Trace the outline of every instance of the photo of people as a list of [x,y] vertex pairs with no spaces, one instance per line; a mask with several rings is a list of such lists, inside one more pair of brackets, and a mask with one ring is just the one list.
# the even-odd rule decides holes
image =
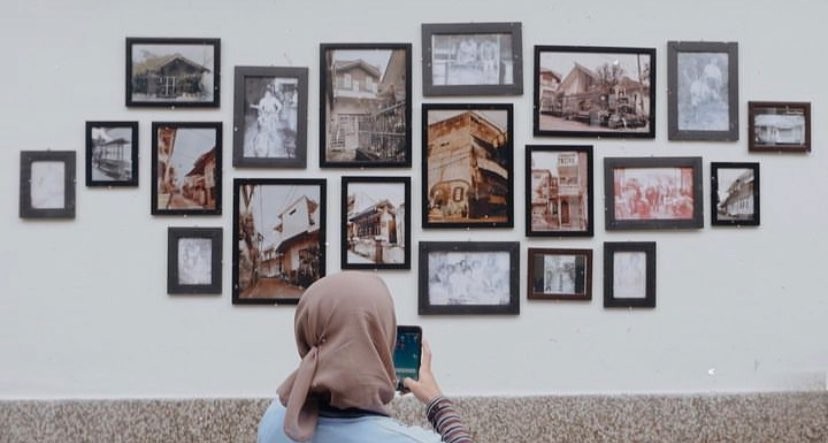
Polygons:
[[431,305],[507,305],[510,301],[510,254],[506,252],[430,252],[428,260],[428,282],[429,300]]
[[280,158],[291,159],[296,157],[298,121],[298,80],[294,78],[246,78],[245,83],[245,113],[243,141],[243,156],[249,158]]
[[726,131],[730,128],[729,91],[728,65],[729,57],[727,53],[705,52],[679,52],[677,65],[678,77],[677,93],[678,97],[678,129],[694,131]]

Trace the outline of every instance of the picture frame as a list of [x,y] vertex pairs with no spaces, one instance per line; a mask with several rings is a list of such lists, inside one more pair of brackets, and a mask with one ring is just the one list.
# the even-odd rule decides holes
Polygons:
[[527,298],[531,300],[575,300],[588,301],[592,299],[592,249],[528,248],[527,261]]
[[127,107],[153,107],[216,108],[220,107],[220,38],[162,38],[126,37],[125,101]]
[[76,151],[48,151],[20,151],[20,178],[19,217],[23,219],[74,219],[76,210]]
[[509,103],[451,104],[422,104],[422,228],[510,228],[514,226],[514,154],[513,105]]
[[222,228],[198,227],[168,227],[167,294],[222,294]]
[[306,168],[307,160],[307,132],[308,68],[294,67],[236,66],[234,81],[234,128],[233,163],[234,167]]
[[221,215],[222,206],[222,122],[152,122],[152,176],[151,213],[155,215]]
[[484,315],[493,314],[518,315],[520,310],[519,299],[519,242],[437,242],[425,241],[419,243],[418,315]]
[[411,168],[411,43],[322,43],[320,47],[320,141],[319,148],[320,168]]
[[711,162],[711,226],[758,226],[760,222],[760,170],[759,163],[753,162]]
[[668,139],[680,141],[739,141],[738,51],[738,42],[701,42],[669,41],[668,46]]
[[320,278],[325,277],[326,259],[326,224],[327,216],[326,193],[326,179],[296,178],[238,178],[233,180],[233,233],[234,237],[232,299],[233,305],[296,304],[307,287]]
[[701,157],[605,157],[604,163],[605,209],[605,229],[612,230],[657,229],[698,229],[703,227],[702,166]]
[[653,48],[580,46],[534,46],[534,89],[533,127],[535,136],[599,137],[604,138],[655,138],[656,129],[656,52]]
[[592,237],[594,232],[593,147],[588,145],[526,145],[525,156],[525,205],[526,215],[525,236],[530,237]]
[[427,97],[442,96],[476,96],[523,95],[522,25],[518,22],[493,23],[442,23],[422,24],[423,72],[423,95]]
[[86,145],[86,187],[137,187],[139,179],[138,173],[139,167],[139,125],[137,121],[87,121],[85,133]]
[[341,269],[411,269],[411,177],[385,177],[343,176],[341,180],[341,256]]
[[748,152],[806,153],[811,152],[811,102],[748,101]]
[[656,242],[604,242],[604,308],[656,308]]

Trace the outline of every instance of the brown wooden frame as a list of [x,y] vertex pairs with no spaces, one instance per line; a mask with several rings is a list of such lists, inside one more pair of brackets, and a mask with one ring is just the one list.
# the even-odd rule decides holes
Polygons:
[[[527,255],[527,298],[531,300],[592,300],[592,249],[561,249],[529,248]],[[541,278],[540,282],[543,287],[543,276],[538,276],[534,264],[535,257],[543,257],[549,255],[574,256],[584,258],[583,285],[583,292],[561,293],[550,293],[537,291],[536,278]],[[575,283],[577,288],[577,280]]]
[[[810,102],[786,102],[764,101],[750,101],[748,104],[748,148],[749,152],[777,152],[781,153],[785,152],[806,153],[811,151],[811,106]],[[755,135],[755,118],[761,114],[760,110],[774,108],[774,114],[778,115],[778,111],[788,112],[790,110],[800,110],[805,120],[805,132],[804,143],[798,145],[788,144],[758,144]]]

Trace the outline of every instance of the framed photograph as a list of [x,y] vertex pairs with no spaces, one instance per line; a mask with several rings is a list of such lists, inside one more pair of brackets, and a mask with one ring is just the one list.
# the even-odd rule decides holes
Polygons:
[[727,141],[737,141],[739,137],[738,106],[738,44],[734,42],[682,42],[670,41],[668,47],[668,140]]
[[235,70],[234,131],[233,165],[237,167],[262,167],[305,168],[307,155],[307,124],[308,68],[236,66]]
[[423,145],[422,190],[422,223],[424,228],[513,228],[513,190],[514,186],[513,167],[513,104],[424,104],[422,108],[422,141]]
[[535,46],[534,99],[534,136],[576,136],[630,138],[655,138],[656,53],[654,48],[589,47],[566,46]]
[[760,178],[759,163],[745,163],[711,162],[711,224],[718,226],[758,226],[760,222]]
[[235,245],[233,253],[233,304],[295,304],[308,286],[325,275],[326,251],[326,179],[279,179],[251,178],[247,179],[234,179],[233,220]]
[[592,249],[550,249],[528,248],[528,299],[549,300],[592,300]]
[[21,151],[19,217],[24,218],[75,219],[76,195],[76,151]]
[[523,95],[522,50],[521,23],[452,23],[450,24],[422,24],[423,72],[423,96]]
[[358,168],[411,167],[411,44],[372,44],[320,44],[320,167],[354,167]]
[[418,311],[419,315],[442,314],[519,314],[519,242],[419,242],[419,307]]
[[703,227],[703,209],[701,157],[650,157],[646,158],[604,158],[605,211],[605,224],[607,230],[637,229],[694,229]]
[[356,177],[344,176],[342,180],[341,269],[410,269],[411,219],[410,189],[411,185],[411,177]]
[[593,146],[555,146],[527,145],[525,153],[526,207],[526,237],[593,237],[594,218],[593,213]]
[[168,227],[167,294],[222,294],[222,228],[196,228]]
[[112,121],[101,121],[97,122],[86,122],[86,187],[138,187],[138,180],[139,134],[137,121],[122,122]]
[[126,38],[126,107],[187,107],[218,108],[220,104],[220,39],[214,38]]
[[748,146],[750,152],[811,152],[811,104],[807,102],[764,102],[750,101],[748,105],[748,135],[749,139]]
[[656,308],[656,242],[604,242],[604,308]]

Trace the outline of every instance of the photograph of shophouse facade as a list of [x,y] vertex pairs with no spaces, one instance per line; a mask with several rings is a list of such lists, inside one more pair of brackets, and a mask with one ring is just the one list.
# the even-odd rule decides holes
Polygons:
[[408,211],[407,197],[410,193],[408,180],[392,178],[382,181],[360,182],[360,178],[346,176],[343,180],[343,191],[346,195],[346,218],[343,222],[343,242],[347,247],[343,255],[342,268],[373,268],[389,267],[398,268],[409,263],[408,245],[409,238],[407,222],[410,218]]
[[531,182],[530,186],[531,224],[526,234],[563,231],[588,233],[590,225],[590,212],[589,190],[591,185],[590,164],[587,152],[562,150],[548,151],[540,147],[527,147],[530,151]]
[[214,214],[220,213],[220,201],[221,161],[220,157],[221,129],[220,123],[177,123],[173,124],[153,123],[154,140],[153,158],[155,165],[153,172],[153,180],[156,185],[156,190],[153,194],[153,214],[159,214],[180,212]]
[[693,176],[694,172],[692,167],[677,167],[673,168],[620,168],[614,169],[614,211],[616,220],[666,220],[693,219],[694,213],[694,183]]
[[803,109],[761,108],[756,110],[753,126],[754,130],[753,139],[754,146],[759,147],[771,146],[794,147],[805,145],[806,141],[806,115]]
[[154,101],[167,102],[214,103],[214,74],[212,70],[216,56],[215,52],[217,47],[210,44],[134,44],[131,48],[132,58],[131,69],[131,101],[136,102],[150,102]]
[[716,172],[716,180],[718,191],[718,201],[716,205],[717,217],[719,221],[742,221],[753,220],[755,215],[754,172],[752,168],[719,168]]
[[137,147],[132,139],[137,135],[137,123],[134,127],[129,124],[123,126],[92,126],[88,128],[88,140],[90,151],[89,166],[91,174],[87,184],[103,184],[116,185],[120,183],[138,183],[133,180],[137,165],[134,161],[137,157]]

